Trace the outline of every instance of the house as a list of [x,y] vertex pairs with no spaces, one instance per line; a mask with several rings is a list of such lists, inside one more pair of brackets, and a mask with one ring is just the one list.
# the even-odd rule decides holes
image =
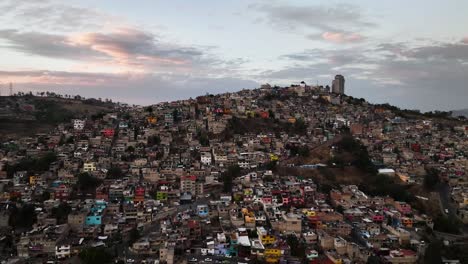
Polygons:
[[207,217],[209,214],[209,209],[208,205],[197,205],[197,212],[198,216],[203,217]]
[[97,167],[96,169],[96,164],[93,162],[85,162],[83,165],[83,171],[86,172],[92,172],[96,171]]

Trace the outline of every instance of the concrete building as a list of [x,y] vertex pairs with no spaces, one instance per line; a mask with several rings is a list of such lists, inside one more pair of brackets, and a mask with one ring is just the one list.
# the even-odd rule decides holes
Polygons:
[[337,94],[344,94],[344,90],[345,80],[343,76],[341,75],[336,75],[334,80],[332,82],[332,93]]

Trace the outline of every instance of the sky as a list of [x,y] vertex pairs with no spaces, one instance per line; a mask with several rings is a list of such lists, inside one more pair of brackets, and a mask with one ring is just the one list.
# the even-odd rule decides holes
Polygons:
[[468,1],[404,0],[381,1],[369,0],[337,1],[323,0],[249,0],[222,1],[216,0],[181,1],[135,0],[40,0],[0,0],[0,91],[3,96],[8,93],[8,83],[12,82],[15,91],[52,91],[60,93],[102,98],[142,105],[193,97],[209,93],[218,93],[256,88],[261,84],[286,85],[303,81],[309,84],[329,85],[337,73],[346,77],[345,93],[375,103],[390,103],[400,107],[425,111],[468,108],[468,15]]

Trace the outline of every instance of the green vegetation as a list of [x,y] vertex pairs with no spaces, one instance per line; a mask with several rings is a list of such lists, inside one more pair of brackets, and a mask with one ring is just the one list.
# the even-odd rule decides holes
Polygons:
[[291,255],[295,257],[302,258],[306,257],[305,256],[305,247],[303,243],[301,243],[295,235],[289,235],[286,239],[287,243],[289,246],[291,251]]
[[208,146],[209,146],[209,138],[206,132],[199,130],[197,136],[198,139],[201,145],[205,147]]
[[291,145],[287,145],[286,148],[287,149],[290,151],[290,156],[294,156],[307,157],[310,155],[310,150],[307,146]]
[[30,229],[36,221],[37,219],[34,205],[30,204],[26,204],[19,208],[13,207],[9,221],[9,225],[17,229]]
[[236,166],[230,166],[227,170],[222,176],[223,184],[223,192],[229,192],[229,194],[232,190],[233,179],[239,177],[241,173],[241,170],[239,166],[235,165]]
[[102,181],[92,176],[88,173],[82,173],[78,175],[77,187],[78,185],[79,190],[84,191],[91,191],[93,190],[100,185]]
[[432,168],[426,171],[426,176],[425,174],[423,183],[425,188],[429,190],[433,190],[438,183],[440,182],[439,177],[439,173],[437,170],[437,169]]
[[36,109],[35,117],[40,121],[43,122],[55,124],[57,123],[66,122],[70,121],[74,116],[72,112],[62,107],[59,103],[52,101],[42,100],[38,100],[35,105]]
[[112,167],[107,171],[106,178],[111,179],[119,179],[123,177],[125,175],[120,167]]
[[361,190],[367,194],[374,196],[385,196],[387,195],[399,201],[411,202],[415,200],[414,195],[404,186],[398,183],[396,179],[385,175],[380,174],[376,175],[369,175],[363,183],[359,186],[360,190]]
[[362,145],[359,141],[355,140],[352,136],[346,135],[335,145],[337,149],[335,157],[336,161],[341,160],[345,160],[347,155],[351,154],[352,158],[352,164],[358,168],[364,171],[372,174],[376,174],[377,170],[371,160],[368,152],[366,147]]
[[113,258],[111,254],[109,254],[105,248],[99,247],[101,248],[88,248],[84,249],[79,253],[79,257],[83,264],[101,264],[112,263]]
[[339,163],[343,166],[348,163],[357,167],[365,173],[364,177],[366,177],[359,186],[360,189],[367,194],[375,196],[385,196],[387,195],[397,200],[409,202],[416,200],[414,196],[407,188],[407,186],[401,185],[396,178],[390,177],[385,175],[377,174],[377,169],[371,160],[366,147],[352,137],[350,136],[344,136],[340,141],[335,144],[336,150],[335,156],[331,161]]
[[306,132],[307,128],[307,126],[303,118],[298,118],[294,124],[293,128],[294,126],[293,132],[299,134],[304,134]]
[[417,110],[401,109],[395,106],[389,105],[391,104],[385,103],[387,104],[374,105],[377,107],[381,107],[385,109],[390,110],[396,114],[403,117],[412,117],[417,116],[421,117],[434,118],[438,118],[451,119],[452,117],[452,111],[432,111],[421,113],[421,111]]
[[153,135],[148,137],[148,142],[147,146],[150,147],[152,147],[156,145],[159,145],[161,141],[160,137],[156,135]]
[[453,245],[445,246],[441,240],[435,240],[429,243],[425,251],[425,255],[423,261],[423,263],[433,264],[437,264],[442,263],[442,257],[452,260],[458,260],[462,263],[468,263],[468,252],[466,249],[466,245],[462,244],[458,245]]
[[455,217],[450,215],[448,216],[442,215],[440,215],[434,219],[434,230],[447,233],[458,234],[460,233],[461,222]]
[[137,241],[141,236],[141,235],[137,228],[133,228],[133,230],[132,228],[129,234],[129,244],[131,245]]
[[69,214],[71,213],[72,209],[70,205],[67,203],[63,202],[59,204],[59,206],[52,208],[52,212],[51,210],[52,216],[53,216],[57,219],[57,223],[60,224],[62,224],[67,223],[67,219]]
[[50,164],[56,161],[58,156],[53,152],[49,152],[44,155],[38,158],[25,158],[21,160],[17,163],[13,165],[6,164],[5,169],[9,178],[13,177],[13,174],[18,171],[41,172],[49,170]]

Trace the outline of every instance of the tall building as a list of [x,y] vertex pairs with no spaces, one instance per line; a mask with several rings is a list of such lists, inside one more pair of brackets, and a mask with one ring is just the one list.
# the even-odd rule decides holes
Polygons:
[[343,76],[341,75],[336,75],[335,78],[332,83],[332,93],[339,94],[344,94],[344,90],[345,80]]

